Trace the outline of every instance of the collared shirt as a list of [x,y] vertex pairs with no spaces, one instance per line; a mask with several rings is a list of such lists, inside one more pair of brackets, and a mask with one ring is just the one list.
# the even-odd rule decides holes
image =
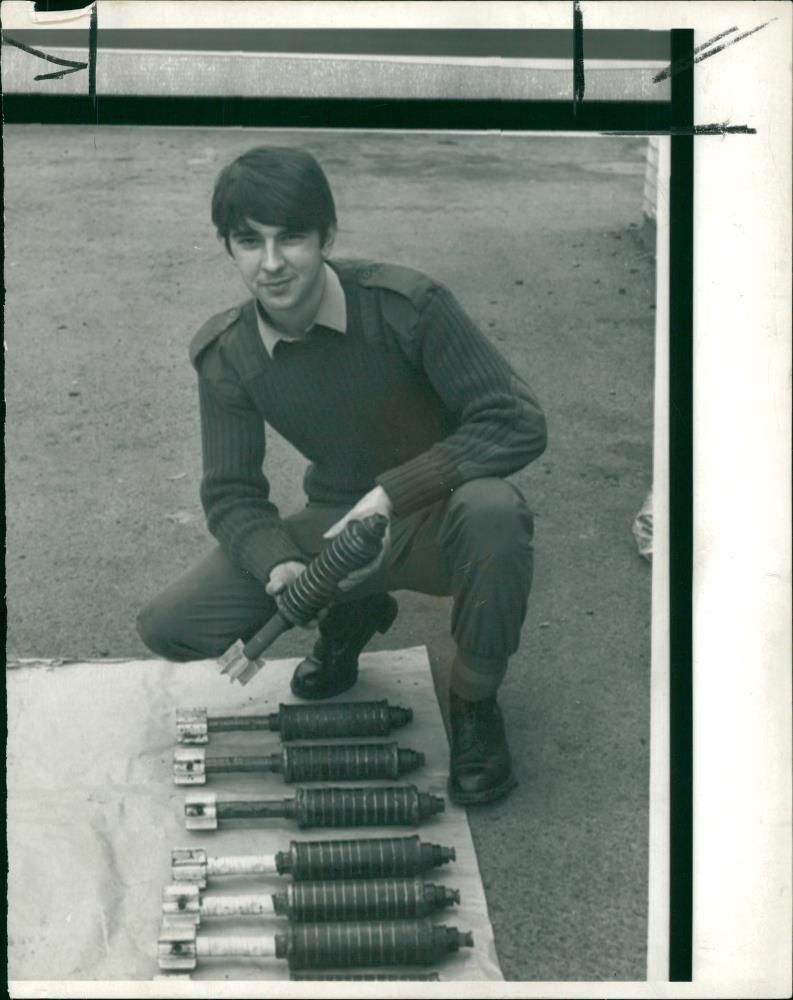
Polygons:
[[[347,314],[345,294],[338,276],[330,266],[325,263],[325,284],[321,301],[313,321],[307,329],[307,332],[318,324],[344,334],[347,328]],[[279,341],[294,342],[303,338],[287,337],[268,323],[257,303],[256,314],[259,331],[266,350],[272,359],[274,355],[274,348]]]

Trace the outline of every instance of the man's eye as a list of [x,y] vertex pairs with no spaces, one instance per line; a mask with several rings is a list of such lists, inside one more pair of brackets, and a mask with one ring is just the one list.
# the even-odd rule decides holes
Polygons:
[[238,234],[233,237],[234,242],[243,247],[250,247],[256,245],[258,242],[258,237],[251,235],[244,235]]
[[302,231],[286,231],[282,237],[283,241],[288,242],[299,242],[304,240],[307,234]]

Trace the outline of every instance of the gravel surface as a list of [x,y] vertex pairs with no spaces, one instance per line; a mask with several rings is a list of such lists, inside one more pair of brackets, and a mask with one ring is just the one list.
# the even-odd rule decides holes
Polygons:
[[[190,337],[208,316],[244,299],[244,289],[210,228],[208,204],[214,177],[226,160],[259,141],[306,145],[323,162],[336,195],[340,224],[337,255],[370,257],[422,268],[449,285],[485,331],[538,392],[548,414],[550,445],[539,461],[515,477],[537,515],[535,583],[521,649],[510,666],[502,697],[520,784],[507,801],[469,812],[504,975],[511,980],[641,980],[645,970],[649,737],[650,571],[637,552],[630,527],[651,482],[655,260],[640,236],[644,139],[316,133],[181,129],[10,126],[5,129],[6,241],[7,648],[9,657],[144,657],[133,619],[146,599],[205,552],[210,543],[199,504],[200,448],[195,380],[185,354]],[[427,644],[441,692],[450,652],[447,600],[403,593],[399,621],[371,649]],[[266,468],[284,513],[300,507],[303,460],[272,434]],[[298,655],[312,640],[297,630],[280,638],[274,656]]]

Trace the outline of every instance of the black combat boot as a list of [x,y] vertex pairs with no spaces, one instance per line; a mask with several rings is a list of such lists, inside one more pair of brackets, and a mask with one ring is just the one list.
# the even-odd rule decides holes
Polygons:
[[291,690],[299,698],[311,700],[329,698],[350,688],[356,683],[358,675],[358,657],[375,632],[385,633],[397,617],[398,605],[394,598],[387,594],[376,594],[358,600],[332,606],[319,625],[320,636],[311,654],[298,665],[291,680]]
[[505,734],[502,715],[495,696],[476,702],[467,701],[451,693],[449,718],[451,735],[449,789],[450,797],[459,804],[465,805],[490,802],[505,796],[516,784]]

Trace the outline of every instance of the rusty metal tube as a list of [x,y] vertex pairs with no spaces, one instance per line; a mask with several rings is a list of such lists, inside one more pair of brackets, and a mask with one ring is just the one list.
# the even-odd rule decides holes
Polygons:
[[381,879],[294,883],[284,891],[273,893],[246,893],[230,895],[213,894],[202,895],[198,884],[179,882],[163,887],[162,908],[164,914],[191,917],[198,923],[206,917],[277,915],[296,922],[323,922],[330,921],[412,919],[426,917],[459,901],[459,891],[431,883],[425,883],[417,879]]
[[276,957],[286,958],[292,968],[343,968],[373,966],[424,965],[431,964],[464,947],[473,947],[472,932],[461,932],[455,927],[434,924],[428,919],[418,920],[404,920],[293,925],[287,931],[275,933]]
[[202,744],[207,742],[211,733],[233,732],[278,731],[283,742],[300,740],[387,737],[392,730],[405,726],[413,719],[412,709],[391,705],[384,699],[377,701],[351,702],[309,705],[280,705],[277,712],[261,715],[210,716],[205,708],[178,709],[176,713],[177,740],[183,744]]
[[403,981],[426,982],[440,982],[440,976],[436,971],[422,974],[418,973],[402,976],[395,974],[368,975],[364,974],[318,974],[302,972],[295,972],[290,975],[290,981],[346,981],[350,982],[369,981]]
[[360,879],[383,877],[403,878],[423,875],[433,869],[455,860],[455,848],[421,841],[417,835],[404,837],[366,838],[342,840],[291,841],[288,849],[272,854],[228,856],[211,856],[202,848],[184,847],[174,848],[171,853],[171,875],[174,881],[192,883],[205,887],[210,877],[258,874],[290,876],[295,881],[316,881]]
[[192,971],[200,958],[222,957],[285,958],[292,969],[365,967],[370,966],[430,965],[463,947],[473,947],[472,932],[461,932],[455,927],[433,924],[429,919],[293,925],[281,932],[251,936],[216,936],[199,935],[193,918],[183,916],[163,917],[158,944],[158,963],[161,971]]
[[216,829],[221,820],[240,819],[293,818],[302,827],[382,826],[403,825],[414,826],[444,810],[445,804],[443,797],[421,792],[412,785],[367,788],[296,788],[294,798],[267,800],[218,800],[214,794],[206,792],[189,794],[184,801],[187,829]]
[[391,743],[376,744],[334,744],[307,746],[287,746],[275,753],[263,755],[207,755],[203,747],[194,746],[177,748],[174,753],[173,767],[174,783],[179,784],[204,784],[208,776],[215,774],[257,772],[273,772],[282,774],[285,782],[292,783],[300,781],[394,780],[423,766],[425,754]]

